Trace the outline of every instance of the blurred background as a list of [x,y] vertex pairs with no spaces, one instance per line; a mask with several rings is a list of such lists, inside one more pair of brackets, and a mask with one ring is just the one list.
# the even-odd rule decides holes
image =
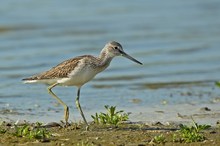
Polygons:
[[[130,117],[132,121],[178,121],[191,120],[187,117],[193,116],[201,122],[206,122],[213,124],[220,118],[220,89],[215,86],[215,81],[220,80],[220,28],[220,0],[205,0],[183,1],[179,0],[161,1],[118,1],[114,0],[108,1],[95,0],[91,1],[58,1],[11,0],[13,1],[2,1],[0,7],[0,120],[20,120],[49,122],[63,120],[63,108],[47,93],[45,85],[32,85],[22,84],[21,79],[49,69],[64,60],[80,55],[89,54],[97,56],[106,43],[111,40],[120,42],[126,52],[145,64],[141,66],[121,57],[115,58],[108,69],[96,76],[94,80],[84,86],[81,91],[81,104],[87,118],[91,121],[90,115],[104,110],[104,105],[113,105],[132,113]],[[76,87],[57,87],[53,91],[70,106],[70,121],[80,121],[81,117],[75,106]]]

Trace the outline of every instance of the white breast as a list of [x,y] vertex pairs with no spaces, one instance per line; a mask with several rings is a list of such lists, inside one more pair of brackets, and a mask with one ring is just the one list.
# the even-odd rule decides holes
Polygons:
[[64,78],[57,81],[59,83],[65,86],[76,86],[80,87],[87,82],[94,78],[95,76],[99,71],[95,69],[91,66],[87,64],[83,61],[81,61],[75,69],[74,67],[74,69],[68,76],[68,78]]

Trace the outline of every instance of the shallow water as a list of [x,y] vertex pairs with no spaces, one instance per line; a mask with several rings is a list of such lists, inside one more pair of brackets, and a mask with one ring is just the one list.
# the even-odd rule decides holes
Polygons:
[[[66,59],[83,54],[89,54],[98,55],[104,44],[110,40],[118,40],[123,46],[125,51],[145,64],[141,66],[123,58],[115,58],[107,70],[97,75],[95,79],[82,88],[81,97],[81,103],[87,118],[91,120],[90,115],[104,110],[104,105],[115,105],[119,108],[131,113],[131,121],[175,121],[186,119],[177,117],[178,113],[186,115],[205,114],[209,115],[198,120],[214,124],[219,117],[220,109],[220,89],[213,84],[220,79],[219,73],[220,69],[220,28],[220,2],[216,0],[175,1],[177,0],[165,1],[143,1],[137,2],[131,1],[126,3],[115,1],[103,2],[99,0],[93,1],[66,2],[56,1],[51,2],[21,0],[23,1],[3,1],[0,6],[1,17],[0,22],[0,92],[0,118],[9,120],[26,119],[32,121],[42,120],[46,122],[51,121],[59,121],[63,115],[63,109],[46,91],[46,85],[27,85],[21,83],[21,79],[48,69]],[[71,120],[77,120],[81,119],[74,103],[76,89],[72,87],[59,87],[53,90],[71,107]],[[200,111],[204,107],[208,107],[212,111]]]

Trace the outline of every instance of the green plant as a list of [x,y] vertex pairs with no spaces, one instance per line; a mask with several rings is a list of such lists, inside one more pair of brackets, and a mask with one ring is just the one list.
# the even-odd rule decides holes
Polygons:
[[37,139],[41,139],[50,138],[51,135],[50,132],[49,133],[46,129],[38,128],[37,129],[30,131],[29,138],[32,139],[32,138]]
[[123,121],[127,121],[129,118],[128,119],[129,114],[128,113],[124,113],[124,111],[123,110],[117,111],[116,110],[116,106],[110,106],[110,107],[107,105],[104,106],[107,111],[107,113],[103,113],[101,112],[100,114],[96,113],[94,117],[92,114],[91,118],[92,117],[95,123],[100,124],[104,124],[115,125],[115,126],[119,124],[119,123]]
[[23,126],[19,126],[15,125],[15,131],[14,135],[18,137],[26,137],[30,139],[45,139],[50,137],[51,135],[51,133],[44,128],[39,128],[40,124],[36,123],[37,127],[36,128],[32,128],[32,127],[26,124]]
[[220,87],[220,81],[216,81],[215,84],[216,86]]
[[180,141],[178,135],[174,133],[172,136],[172,141],[175,142],[179,142]]
[[207,129],[211,127],[210,125],[201,125],[197,124],[192,118],[193,122],[193,126],[180,125],[180,129],[179,134],[181,138],[180,137],[180,141],[189,143],[192,142],[200,142],[205,140],[206,139],[202,132],[202,131]]
[[2,134],[6,133],[6,129],[4,129],[0,127],[0,134]]
[[154,138],[150,141],[157,144],[159,144],[163,143],[163,145],[166,141],[166,139],[164,135],[163,134],[159,134],[161,135],[154,136]]
[[28,135],[29,131],[29,126],[25,124],[25,125],[20,127],[16,125],[15,126],[15,131],[14,135],[18,137],[26,137],[24,136]]

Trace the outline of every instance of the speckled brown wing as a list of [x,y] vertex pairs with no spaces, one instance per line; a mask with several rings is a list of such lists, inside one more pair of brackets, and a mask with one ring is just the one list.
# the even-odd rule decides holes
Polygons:
[[69,59],[65,61],[64,61],[56,66],[47,71],[33,76],[28,78],[22,79],[25,80],[39,80],[48,79],[63,78],[68,77],[68,73],[69,75],[73,69],[74,71],[74,69],[78,64],[81,59],[87,56],[88,55],[83,55],[85,56],[80,56],[75,58]]

